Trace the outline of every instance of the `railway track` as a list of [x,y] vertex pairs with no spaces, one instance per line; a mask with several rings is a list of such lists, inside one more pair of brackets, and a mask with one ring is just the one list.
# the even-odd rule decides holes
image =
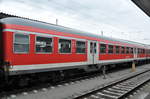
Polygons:
[[[31,85],[21,88],[23,87],[19,88],[13,87],[9,89],[7,88],[2,88],[7,90],[0,91],[0,99],[4,97],[9,97],[13,96],[13,97],[17,95],[23,93],[24,95],[24,91],[26,93],[31,92],[37,90],[37,91],[43,89],[51,88],[51,89],[62,86],[69,85],[67,84],[71,83],[69,84],[79,82],[86,79],[90,79],[96,77],[103,76],[101,72],[102,71],[96,71],[98,72],[88,73],[87,75],[87,73],[75,75],[77,76],[72,78],[66,79],[56,83],[52,83],[46,82],[41,84],[40,82],[40,84],[36,83],[36,84],[29,86]],[[111,69],[113,70],[109,71],[108,75],[110,73],[116,72],[123,69],[118,68],[120,69]],[[123,68],[126,69],[128,68]]]
[[10,96],[10,97],[15,98],[16,95],[19,94],[24,93],[22,94],[30,92],[34,91],[33,92],[35,93],[39,90],[44,89],[51,88],[51,89],[62,86],[68,85],[70,83],[75,83],[81,80],[88,79],[102,75],[100,72],[93,72],[93,74],[91,73],[87,74],[87,73],[80,75],[81,76],[82,77],[77,77],[79,76],[79,75],[75,75],[78,76],[76,77],[65,80],[63,80],[59,82],[53,83],[46,82],[41,84],[41,83],[39,84],[37,83],[31,86],[30,85],[25,87],[21,87],[17,88],[19,87],[14,87],[9,89],[7,88],[2,88],[7,90],[1,91],[0,92],[0,99],[3,98],[1,99],[5,98],[4,99]]
[[73,98],[76,99],[124,99],[130,95],[132,93],[139,88],[144,84],[148,82],[150,79],[150,70],[146,70],[146,71],[139,73],[136,74],[128,77],[123,78],[117,81],[111,83],[107,85],[104,85],[103,87],[95,89],[83,94]]
[[[92,79],[96,77],[103,76],[101,73],[96,73],[92,75],[87,75],[83,77],[81,77],[70,79],[66,81],[63,81],[59,83],[57,83],[53,85],[52,85],[48,83],[44,84],[46,83],[40,85],[36,85],[32,87],[21,88],[17,89],[19,88],[14,88],[14,90],[4,91],[5,92],[0,92],[0,99],[10,99],[8,98],[13,99],[17,99],[14,97],[18,97],[16,96],[23,94],[21,95],[26,95],[32,93],[36,93],[42,91],[51,90],[51,89],[63,86],[67,86],[77,83],[81,81],[91,79],[92,77]],[[116,71],[112,71],[108,73],[109,75],[109,73],[118,72],[118,70],[114,70]],[[75,97],[75,98],[80,98],[80,97],[81,96],[81,99],[82,98],[81,94],[80,96],[78,94],[79,97]],[[70,98],[66,98],[68,99],[70,99],[74,98],[74,97],[74,96]],[[139,73],[135,75],[140,75]],[[149,71],[145,71],[143,72],[147,72]],[[88,99],[92,99],[92,98],[90,98]],[[93,97],[94,97],[94,95],[92,96]],[[120,73],[120,70],[119,71]],[[96,98],[93,98],[94,99]]]

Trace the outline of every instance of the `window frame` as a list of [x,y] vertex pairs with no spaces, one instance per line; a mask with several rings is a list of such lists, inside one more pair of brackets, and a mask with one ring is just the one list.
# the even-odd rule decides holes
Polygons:
[[[107,46],[108,50],[108,54],[115,54],[114,51],[114,47],[115,49],[114,45],[110,44],[107,45],[108,47]],[[112,51],[114,52],[110,53],[109,52],[109,46],[113,46],[113,47]]]
[[138,54],[142,54],[142,48],[138,48]]
[[143,53],[144,55],[146,51],[144,47],[143,49]]
[[138,48],[138,54],[140,54],[140,48]]
[[[29,54],[30,53],[30,34],[22,33],[17,32],[13,33],[13,53],[18,54]],[[14,48],[15,40],[15,35],[18,34],[19,34],[28,36],[29,40],[28,39],[29,43],[28,42],[29,47],[28,45],[29,49],[28,52],[15,52],[15,46]]]
[[[119,45],[115,45],[115,54],[120,54],[120,47]],[[116,47],[118,47],[119,48],[119,52],[117,53]]]
[[[86,44],[87,46],[86,41],[78,40],[76,40],[75,43],[75,53],[78,54],[86,54],[87,53],[86,49],[87,47],[86,48]],[[78,53],[76,52],[77,50],[77,42],[79,41],[80,42],[84,42],[85,44],[85,53]],[[72,42],[71,43],[72,45]],[[72,49],[71,50],[72,52]]]
[[[58,53],[61,54],[72,54],[72,39],[64,38],[60,37],[62,38],[58,38]],[[69,53],[61,53],[59,50],[59,43],[60,39],[69,40],[71,41],[71,52]]]
[[[35,41],[34,48],[34,52],[37,54],[52,54],[54,50],[54,46],[53,48],[54,44],[53,41],[54,43],[53,39],[54,40],[52,36],[47,36],[49,37],[40,35],[35,35]],[[52,39],[52,52],[37,52],[36,49],[36,43],[37,37],[41,37],[50,38]]]
[[[99,43],[99,54],[107,54],[107,44],[102,42]],[[101,53],[101,49],[100,48],[101,48],[101,44],[105,45],[106,46],[105,51],[105,53]]]
[[[125,53],[126,51],[125,46],[121,46],[121,50],[120,48],[121,53],[119,54],[127,54]],[[122,48],[124,48],[124,53],[122,53]]]
[[132,47],[130,47],[130,54],[134,54],[134,48]]
[[130,47],[127,46],[126,49],[125,53],[126,52],[125,54],[130,54]]

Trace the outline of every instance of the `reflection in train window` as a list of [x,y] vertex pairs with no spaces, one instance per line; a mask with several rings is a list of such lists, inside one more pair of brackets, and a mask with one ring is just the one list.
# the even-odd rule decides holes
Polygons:
[[133,54],[133,48],[130,48],[130,53]]
[[108,48],[108,53],[113,53],[113,45],[109,45]]
[[76,41],[76,53],[85,53],[86,51],[86,47],[85,42],[81,41]]
[[126,53],[129,54],[129,47],[126,47]]
[[118,54],[120,51],[120,47],[118,46],[116,46],[116,53]]
[[106,44],[100,44],[100,53],[106,53]]
[[61,39],[59,39],[59,52],[62,53],[71,53],[71,40]]
[[121,53],[124,54],[125,52],[125,47],[121,47]]
[[28,53],[29,51],[29,35],[22,34],[16,33],[14,36],[14,52],[17,53]]
[[52,51],[52,38],[44,37],[37,36],[36,39],[36,52],[41,53],[51,53]]

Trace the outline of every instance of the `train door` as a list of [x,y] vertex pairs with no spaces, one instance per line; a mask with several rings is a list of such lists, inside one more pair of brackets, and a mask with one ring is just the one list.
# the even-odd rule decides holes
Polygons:
[[88,44],[88,60],[89,64],[96,64],[98,61],[98,42],[94,41],[89,41]]
[[134,58],[137,58],[138,51],[137,48],[134,48]]

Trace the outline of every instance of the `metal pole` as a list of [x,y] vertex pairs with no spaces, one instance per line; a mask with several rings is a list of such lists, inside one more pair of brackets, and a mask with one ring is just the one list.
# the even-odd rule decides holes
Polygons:
[[132,72],[135,72],[136,70],[135,61],[133,61],[132,64]]
[[101,31],[101,35],[103,36],[103,31]]
[[58,19],[56,19],[56,25],[58,25]]
[[106,68],[104,64],[102,71],[103,73],[104,78],[103,76],[103,79],[106,79]]

